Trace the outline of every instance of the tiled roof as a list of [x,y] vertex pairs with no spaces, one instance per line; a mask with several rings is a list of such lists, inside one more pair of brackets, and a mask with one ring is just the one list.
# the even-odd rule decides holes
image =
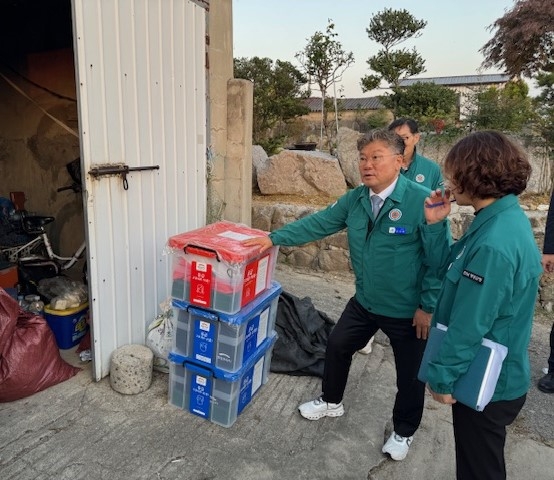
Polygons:
[[[339,108],[343,110],[376,110],[380,108],[384,108],[384,106],[380,101],[378,97],[366,97],[364,98],[339,98],[338,101]],[[315,97],[311,97],[305,100],[305,102],[311,112],[316,112],[321,110],[321,98]]]
[[485,74],[481,75],[473,75],[457,76],[439,77],[417,78],[413,78],[401,80],[399,85],[402,87],[410,86],[418,82],[427,83],[433,83],[446,86],[467,86],[476,85],[505,83],[509,81],[511,77],[505,74]]

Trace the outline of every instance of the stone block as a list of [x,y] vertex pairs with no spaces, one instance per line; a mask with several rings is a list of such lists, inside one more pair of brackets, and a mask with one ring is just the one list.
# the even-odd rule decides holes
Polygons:
[[145,391],[151,386],[154,355],[152,351],[147,347],[143,345],[124,345],[115,350],[112,354],[110,366],[110,385],[116,391],[123,394],[137,394]]

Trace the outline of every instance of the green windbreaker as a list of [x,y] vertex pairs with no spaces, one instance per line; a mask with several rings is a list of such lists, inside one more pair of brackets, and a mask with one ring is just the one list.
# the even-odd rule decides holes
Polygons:
[[[348,192],[325,209],[287,225],[271,233],[270,238],[275,245],[294,246],[317,240],[347,228],[350,257],[356,280],[356,299],[368,310],[377,314],[395,318],[411,318],[419,305],[426,312],[433,313],[441,282],[433,271],[428,268],[420,228],[424,220],[423,201],[429,195],[429,190],[399,175],[395,189],[385,201],[377,219],[373,219],[368,187],[362,185]],[[449,229],[445,229],[445,235],[450,239]]]
[[541,268],[540,254],[528,219],[520,207],[516,195],[507,195],[484,208],[478,213],[466,233],[449,249],[443,240],[442,225],[430,225],[423,228],[426,248],[430,247],[433,235],[440,239],[429,254],[431,259],[440,263],[446,274],[433,319],[433,324],[441,323],[447,326],[448,330],[440,350],[439,358],[429,366],[428,382],[433,391],[443,394],[452,393],[454,382],[464,373],[475,356],[483,338],[487,338],[508,347],[508,353],[502,368],[492,401],[513,400],[527,392],[530,382],[530,368],[527,350],[529,342]]

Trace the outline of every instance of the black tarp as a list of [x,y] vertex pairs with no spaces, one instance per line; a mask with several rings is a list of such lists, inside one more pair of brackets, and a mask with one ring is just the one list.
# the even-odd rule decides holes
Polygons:
[[309,297],[299,298],[287,292],[283,291],[279,297],[275,328],[279,336],[274,347],[270,368],[271,372],[302,376],[323,376],[324,359],[329,334],[335,324],[327,314],[316,309]]

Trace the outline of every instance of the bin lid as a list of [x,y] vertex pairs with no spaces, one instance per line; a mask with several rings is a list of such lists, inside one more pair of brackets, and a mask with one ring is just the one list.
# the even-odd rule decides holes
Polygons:
[[52,308],[51,308],[50,304],[46,305],[44,308],[44,312],[49,314],[61,316],[65,316],[72,315],[81,311],[85,310],[88,306],[88,302],[86,302],[76,307],[62,310],[56,310]]
[[226,221],[220,221],[191,231],[175,235],[169,238],[167,245],[174,253],[183,254],[188,252],[215,258],[230,264],[237,263],[244,263],[255,258],[259,255],[259,247],[255,246],[247,247],[242,244],[242,240],[269,235],[268,233],[258,229],[255,229],[243,224]]
[[179,309],[193,312],[199,316],[211,319],[215,321],[219,320],[232,325],[240,325],[248,321],[258,313],[258,310],[263,311],[260,307],[264,307],[269,304],[275,297],[279,296],[282,291],[281,285],[276,281],[272,281],[271,286],[267,289],[263,291],[254,299],[237,312],[232,314],[222,312],[212,309],[198,307],[191,303],[182,300],[172,299],[172,305]]
[[275,343],[279,335],[274,331],[272,335],[264,340],[240,369],[235,372],[229,372],[214,366],[201,365],[195,362],[192,358],[184,356],[175,352],[168,353],[168,360],[175,364],[182,365],[192,370],[205,376],[210,376],[230,382],[237,381],[262,358]]

